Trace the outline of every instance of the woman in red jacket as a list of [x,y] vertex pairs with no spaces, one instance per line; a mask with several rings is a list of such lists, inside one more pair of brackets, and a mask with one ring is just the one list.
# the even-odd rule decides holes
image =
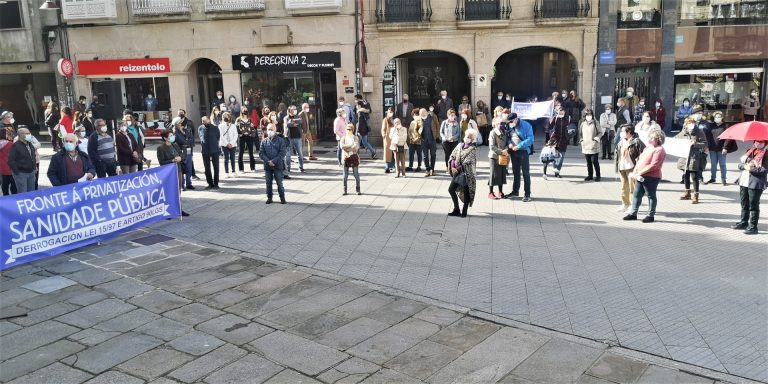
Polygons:
[[663,107],[663,102],[661,98],[657,98],[654,108],[649,111],[651,119],[657,123],[663,130],[665,126],[666,111]]
[[60,136],[66,136],[66,134],[74,133],[73,125],[74,121],[73,112],[71,108],[67,106],[62,109],[62,115],[59,123],[66,132],[60,133]]

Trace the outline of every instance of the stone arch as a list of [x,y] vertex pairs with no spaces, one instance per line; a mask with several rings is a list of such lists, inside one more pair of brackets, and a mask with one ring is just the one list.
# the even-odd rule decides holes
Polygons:
[[523,101],[529,97],[536,96],[541,100],[547,99],[553,91],[580,89],[581,74],[582,70],[578,56],[568,49],[559,47],[534,45],[513,49],[496,56],[493,66],[495,70],[491,86],[491,97],[493,101],[496,92],[503,91],[512,95],[516,100]]

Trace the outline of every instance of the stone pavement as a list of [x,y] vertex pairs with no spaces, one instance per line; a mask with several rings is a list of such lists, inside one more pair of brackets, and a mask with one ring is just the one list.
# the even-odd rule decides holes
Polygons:
[[[542,180],[539,166],[533,161],[533,203],[486,199],[487,150],[484,146],[478,157],[478,195],[467,219],[449,218],[448,176],[425,179],[417,172],[402,180],[384,174],[381,161],[362,160],[363,196],[341,196],[340,172],[331,149],[320,155],[322,160],[306,164],[307,171],[286,182],[289,204],[265,206],[263,172],[247,173],[235,179],[222,179],[220,192],[188,191],[181,199],[192,216],[182,222],[168,222],[153,226],[155,232],[221,246],[377,284],[467,308],[477,312],[595,340],[755,380],[768,381],[768,252],[765,221],[760,225],[761,235],[751,237],[726,228],[738,217],[737,186],[703,185],[699,206],[678,200],[682,186],[676,183],[680,176],[670,156],[664,168],[665,177],[676,182],[661,183],[656,223],[624,222],[617,211],[618,189],[611,163],[603,161],[603,183],[582,182],[587,170],[576,147],[570,147],[561,179]],[[200,159],[196,157],[198,173],[202,177]],[[734,155],[728,167],[735,170]],[[734,180],[738,173],[731,171],[729,179]]]
[[257,255],[204,245],[138,230],[110,241],[4,271],[0,280],[3,319],[0,323],[0,383],[146,383],[423,383],[687,383],[748,382],[739,378],[646,355],[640,356],[626,349],[550,332],[506,326],[467,314],[465,309],[453,310],[414,298],[390,294],[365,283],[304,268],[263,262]]

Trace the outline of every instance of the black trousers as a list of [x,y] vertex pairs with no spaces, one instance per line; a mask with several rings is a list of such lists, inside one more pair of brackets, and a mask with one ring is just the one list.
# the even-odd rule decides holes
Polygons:
[[[459,209],[458,189],[460,186],[456,183],[453,180],[450,185],[448,190],[452,200],[454,207],[454,211],[458,211]],[[469,206],[468,202],[469,198],[469,187],[470,186],[466,185],[460,188],[463,188],[464,196],[468,199],[464,202],[462,210],[462,214],[466,215]]]
[[585,154],[586,162],[587,160],[587,165],[588,177],[593,177],[593,173],[597,177],[601,177],[600,165],[598,159],[598,154]]
[[523,184],[524,192],[524,197],[530,197],[531,193],[531,185],[530,172],[529,155],[526,149],[517,150],[512,152],[511,159],[513,174],[513,187],[512,194],[518,194],[519,192],[521,181],[521,175]]
[[613,154],[612,144],[614,139],[614,136],[610,130],[604,134],[601,138],[601,142],[602,156],[603,159],[608,158],[612,158]]
[[416,154],[418,167],[421,167],[422,161],[422,145],[420,144],[409,144],[409,163],[408,167],[412,169],[414,157],[414,153]]
[[693,185],[693,189],[694,193],[699,193],[699,186],[701,175],[700,177],[700,172],[696,171],[685,171],[684,178],[684,183],[686,191],[691,189],[691,182]]
[[203,154],[204,167],[205,171],[205,175],[208,186],[218,186],[219,182],[219,164],[220,152],[210,154]]
[[17,193],[17,189],[12,175],[2,175],[2,195],[6,195],[15,194]]
[[95,165],[97,176],[99,178],[103,178],[109,176],[116,176],[116,162],[113,161],[110,163],[103,161],[98,161]]
[[450,156],[452,152],[458,143],[456,142],[443,142],[442,145],[444,152],[444,154],[446,169],[449,169],[449,162]]
[[244,170],[244,161],[243,157],[246,146],[249,154],[250,166],[250,170],[255,172],[255,167],[256,163],[254,155],[254,150],[255,138],[248,136],[241,136],[239,139],[239,152],[238,161],[239,169],[242,173]]
[[749,229],[757,228],[759,217],[759,211],[760,200],[763,190],[757,189],[751,189],[744,187],[740,187],[741,218],[740,222],[748,224]]

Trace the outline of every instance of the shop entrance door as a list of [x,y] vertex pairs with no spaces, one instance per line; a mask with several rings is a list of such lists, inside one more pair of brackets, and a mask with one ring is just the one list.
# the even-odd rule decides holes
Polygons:
[[634,66],[630,67],[616,67],[616,86],[614,92],[614,100],[626,96],[626,91],[627,87],[632,87],[636,96],[646,98],[646,105],[654,105],[652,101],[657,98],[657,90],[655,78],[655,70],[653,66]]
[[[198,92],[199,108],[200,116],[210,115],[216,92],[223,90],[223,82],[221,72],[221,68],[214,62],[208,59],[201,59],[196,62]],[[224,100],[227,100],[228,95],[224,95]]]

